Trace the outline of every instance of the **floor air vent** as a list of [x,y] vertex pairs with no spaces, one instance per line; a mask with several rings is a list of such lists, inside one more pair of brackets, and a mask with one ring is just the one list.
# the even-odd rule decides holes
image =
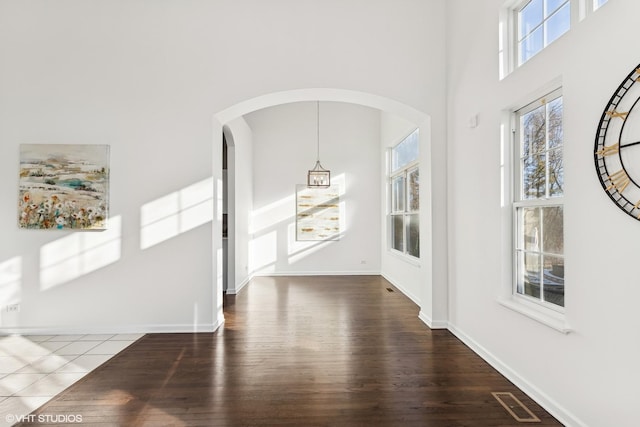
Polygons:
[[510,392],[493,392],[492,394],[498,401],[511,415],[516,421],[523,423],[529,423],[540,422],[541,420],[535,415],[519,400]]

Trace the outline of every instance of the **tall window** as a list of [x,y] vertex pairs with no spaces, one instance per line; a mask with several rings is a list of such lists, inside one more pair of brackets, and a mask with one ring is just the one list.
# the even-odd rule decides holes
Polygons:
[[563,160],[563,102],[560,89],[532,103],[516,112],[516,133],[517,151],[515,170],[514,220],[515,232],[515,293],[553,308],[564,307],[564,238],[563,207],[564,183]]
[[570,29],[570,0],[527,0],[520,3],[518,7],[514,10],[516,17],[517,37],[518,65],[521,65]]
[[417,129],[391,149],[390,184],[391,203],[389,216],[390,220],[390,248],[416,258],[420,257],[419,234],[419,210],[420,206],[419,193],[419,167],[418,163],[419,145],[419,138]]

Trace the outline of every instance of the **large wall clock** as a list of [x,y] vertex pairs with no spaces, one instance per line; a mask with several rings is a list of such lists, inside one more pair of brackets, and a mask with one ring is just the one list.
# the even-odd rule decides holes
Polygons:
[[638,65],[623,81],[613,94],[603,112],[598,126],[594,151],[594,159],[597,172],[603,188],[614,203],[621,209],[636,220],[640,220],[640,87],[640,65]]

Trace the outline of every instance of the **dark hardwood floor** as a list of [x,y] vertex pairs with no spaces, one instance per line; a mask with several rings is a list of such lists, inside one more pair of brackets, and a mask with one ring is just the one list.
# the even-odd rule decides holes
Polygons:
[[82,426],[399,426],[520,426],[493,396],[491,392],[511,392],[541,419],[540,426],[559,426],[558,422],[447,331],[428,329],[418,318],[418,307],[379,276],[255,278],[239,295],[225,297],[225,326],[215,333],[153,334],[145,336],[36,411],[43,414],[82,414]]

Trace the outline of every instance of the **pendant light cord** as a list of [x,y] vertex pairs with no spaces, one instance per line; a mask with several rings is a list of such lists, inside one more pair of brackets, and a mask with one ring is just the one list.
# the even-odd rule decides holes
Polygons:
[[317,162],[321,161],[319,160],[319,156],[320,150],[319,148],[320,144],[320,135],[319,122],[320,118],[319,107],[319,101],[317,101]]

